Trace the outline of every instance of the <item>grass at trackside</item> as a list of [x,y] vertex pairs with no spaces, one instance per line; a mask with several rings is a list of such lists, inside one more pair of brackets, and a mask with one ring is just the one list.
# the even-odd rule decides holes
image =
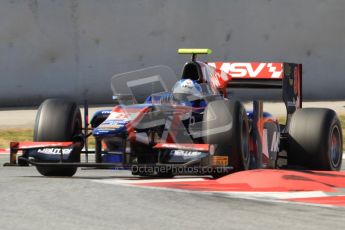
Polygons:
[[9,148],[9,145],[11,141],[32,141],[33,134],[33,130],[31,129],[3,129],[5,130],[0,130],[0,148]]
[[[10,142],[13,141],[32,141],[33,139],[33,130],[31,129],[20,129],[16,128],[18,129],[7,129],[1,130],[0,128],[0,148],[9,148]],[[93,138],[89,138],[89,146],[90,148],[94,148],[94,140]]]
[[[0,130],[0,148],[9,148],[9,143],[12,141],[32,141],[33,137],[33,130],[31,129],[3,129],[5,130]],[[343,143],[345,143],[345,115],[340,115],[341,124],[343,133]],[[94,140],[93,138],[89,138],[89,147],[92,148],[94,147]],[[279,119],[278,119],[280,123],[285,123],[285,117],[279,117]]]

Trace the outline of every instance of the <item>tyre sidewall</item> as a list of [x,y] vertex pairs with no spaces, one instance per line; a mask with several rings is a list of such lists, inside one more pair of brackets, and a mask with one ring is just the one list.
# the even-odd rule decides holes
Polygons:
[[289,147],[288,154],[289,164],[296,164],[310,169],[319,170],[340,170],[342,159],[342,147],[341,145],[341,152],[338,156],[337,164],[332,164],[332,160],[330,155],[331,145],[331,139],[332,131],[335,127],[338,128],[340,136],[340,144],[342,140],[342,136],[340,122],[335,112],[329,109],[324,109],[308,108],[306,109],[301,109],[295,112],[292,117],[289,126]]
[[[35,123],[34,132],[34,141],[72,141],[73,137],[80,134],[82,129],[82,123],[80,110],[76,103],[62,99],[46,99],[40,106],[37,112]],[[39,173],[45,176],[65,176],[69,177],[74,175],[77,169],[76,167],[52,167],[36,166]],[[74,159],[73,162],[79,162],[80,157],[71,157],[70,160]],[[51,157],[55,161],[56,156],[55,155]],[[37,161],[41,161],[40,159],[36,159]],[[78,161],[74,160],[78,158]],[[47,163],[47,160],[43,161]]]
[[[206,109],[203,131],[217,127],[226,127],[230,122],[231,124],[230,129],[214,134],[209,134],[206,132],[204,139],[205,143],[216,145],[214,155],[227,156],[229,157],[229,166],[234,167],[234,171],[247,170],[249,167],[250,160],[249,147],[249,129],[248,120],[245,109],[241,103],[236,101],[221,100],[223,101],[214,101],[209,103]],[[214,115],[218,116],[210,122],[208,117],[210,112]],[[241,144],[246,140],[246,145]],[[242,134],[245,129],[245,135]]]

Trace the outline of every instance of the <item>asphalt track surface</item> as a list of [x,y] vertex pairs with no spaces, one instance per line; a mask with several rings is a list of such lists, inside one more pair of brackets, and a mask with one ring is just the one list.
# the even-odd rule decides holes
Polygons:
[[[345,207],[335,207],[248,199],[244,199],[200,192],[151,188],[139,186],[130,186],[119,183],[107,183],[107,181],[124,181],[133,178],[129,171],[99,170],[79,170],[73,178],[48,178],[40,176],[34,167],[0,167],[0,192],[1,202],[0,229],[4,230],[27,229],[163,229],[293,229],[343,229],[345,222]],[[8,155],[0,155],[0,161],[1,165],[8,160]],[[196,179],[192,177],[188,179]]]

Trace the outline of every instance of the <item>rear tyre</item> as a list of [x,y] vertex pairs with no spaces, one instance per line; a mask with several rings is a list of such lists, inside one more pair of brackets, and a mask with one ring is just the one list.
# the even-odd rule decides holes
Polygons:
[[159,172],[158,174],[157,172],[157,177],[160,178],[173,178],[175,175],[171,172],[166,172],[162,173],[164,172]]
[[288,158],[289,165],[297,165],[316,170],[340,170],[342,161],[342,151],[343,147],[342,138],[342,131],[339,119],[334,111],[329,109],[313,108],[306,108],[298,110],[294,113],[290,121],[289,128],[289,135]]
[[[238,101],[219,100],[217,101],[213,101],[208,104],[204,113],[203,122],[203,129],[206,133],[204,137],[204,142],[206,143],[215,145],[215,149],[214,156],[228,156],[228,166],[234,167],[234,171],[240,171],[249,169],[250,160],[249,143],[249,127],[246,112],[242,104]],[[223,173],[214,173],[213,177],[219,177],[225,174]]]
[[[81,134],[82,128],[82,122],[80,110],[76,103],[68,101],[61,99],[46,99],[40,106],[37,113],[36,118],[34,132],[34,141],[72,141],[73,137]],[[70,177],[74,175],[78,167],[47,167],[37,166],[36,168],[41,175],[46,176],[57,176]]]

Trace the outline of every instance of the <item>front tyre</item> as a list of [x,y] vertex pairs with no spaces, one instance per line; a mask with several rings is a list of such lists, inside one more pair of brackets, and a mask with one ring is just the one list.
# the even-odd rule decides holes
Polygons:
[[77,169],[77,167],[56,167],[52,166],[48,167],[40,166],[36,166],[37,170],[40,174],[44,176],[55,177],[71,177],[76,173]]
[[[73,137],[81,134],[82,128],[82,122],[80,110],[76,103],[62,99],[46,99],[40,106],[37,112],[34,131],[34,141],[72,141]],[[39,173],[44,176],[56,176],[71,177],[76,173],[77,167],[52,167],[36,166]]]
[[[235,172],[249,169],[250,160],[249,143],[249,127],[247,115],[243,106],[239,101],[221,100],[213,101],[208,104],[204,113],[203,123],[204,143],[216,145],[214,155],[217,156],[228,156],[229,161],[229,166],[233,167]],[[223,174],[215,173],[214,177],[222,176]]]

